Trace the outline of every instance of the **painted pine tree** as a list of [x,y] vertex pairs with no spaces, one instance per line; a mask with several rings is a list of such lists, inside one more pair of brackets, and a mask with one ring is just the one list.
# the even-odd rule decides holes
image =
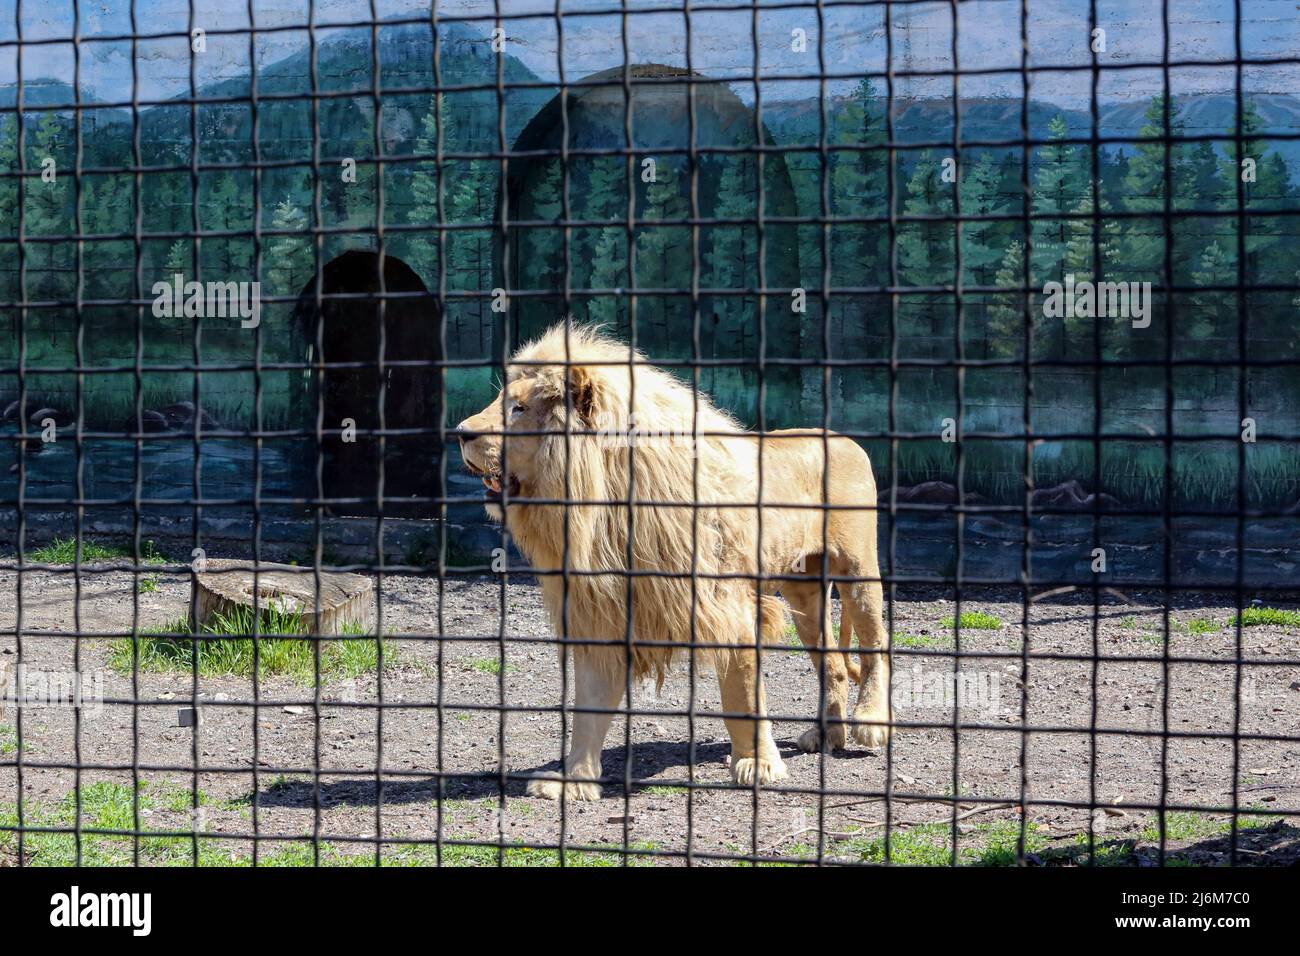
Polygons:
[[[940,217],[901,222],[898,233],[898,254],[900,281],[909,286],[935,286],[950,285],[954,282],[955,256],[955,224]],[[950,350],[951,339],[948,333],[952,316],[952,296],[941,291],[903,296],[900,306],[900,335],[917,340],[904,348],[914,354],[931,354],[936,348],[942,352]],[[921,156],[907,183],[907,196],[903,210],[906,216],[951,217],[954,213],[954,184],[943,181],[941,161],[928,149]]]
[[273,236],[267,240],[263,266],[267,287],[263,292],[275,295],[297,295],[314,275],[313,249],[308,231],[308,217],[304,209],[287,197],[275,206],[271,225],[274,230],[287,230],[290,234]]
[[[1048,282],[1063,282],[1066,276],[1068,244],[1071,236],[1071,220],[1062,214],[1074,214],[1085,193],[1086,176],[1080,150],[1064,142],[1069,132],[1064,117],[1058,114],[1049,123],[1049,143],[1038,150],[1038,164],[1033,183],[1033,211],[1036,217],[1032,224],[1031,282],[1037,288]],[[1040,355],[1056,358],[1066,357],[1069,349],[1065,317],[1044,318],[1036,340]]]
[[[659,157],[652,182],[645,183],[635,240],[635,272],[639,288],[661,290],[682,286],[692,273],[690,228],[674,224],[689,218],[689,203],[681,188],[686,174],[668,157]],[[638,343],[647,350],[662,355],[682,354],[683,341],[674,337],[672,330],[689,324],[689,307],[687,299],[664,294],[649,293],[638,296]],[[653,337],[645,334],[653,329]]]
[[[702,238],[705,270],[702,276],[702,284],[725,290],[740,290],[757,286],[757,236],[752,228],[742,223],[709,226]],[[747,343],[747,327],[757,311],[750,296],[728,295],[712,297],[707,301],[701,323],[704,333],[702,346],[709,358],[732,354],[732,348],[738,343],[743,350]],[[717,186],[712,207],[712,217],[721,219],[751,220],[756,212],[756,183],[754,162],[748,156],[731,154],[717,157],[713,162],[717,177]],[[705,372],[704,382],[707,388],[716,390],[718,377],[716,366]]]
[[[28,142],[27,169],[42,172],[41,178],[31,178],[27,181],[24,199],[24,226],[28,237],[69,235],[74,231],[72,176],[73,164],[69,147],[70,137],[56,111],[45,111],[38,122],[34,136]],[[66,299],[71,297],[74,287],[72,244],[65,242],[31,242],[27,246],[28,266],[27,296],[38,299]]]

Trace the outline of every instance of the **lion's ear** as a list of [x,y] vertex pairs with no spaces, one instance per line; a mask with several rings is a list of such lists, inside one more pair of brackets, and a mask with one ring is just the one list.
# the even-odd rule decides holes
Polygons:
[[573,407],[579,418],[584,424],[593,425],[597,414],[599,384],[591,369],[580,366],[572,366],[568,369],[569,387]]

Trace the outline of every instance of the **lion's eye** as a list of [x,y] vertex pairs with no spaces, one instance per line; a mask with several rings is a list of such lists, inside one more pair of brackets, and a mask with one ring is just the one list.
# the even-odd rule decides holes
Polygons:
[[526,411],[527,409],[525,405],[521,403],[516,403],[511,406],[510,414],[512,418],[516,417]]

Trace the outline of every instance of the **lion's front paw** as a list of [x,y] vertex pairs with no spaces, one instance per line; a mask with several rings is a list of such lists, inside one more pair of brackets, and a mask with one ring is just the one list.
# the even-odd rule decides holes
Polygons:
[[881,749],[887,746],[890,736],[890,728],[886,725],[879,723],[871,724],[856,724],[853,729],[853,740],[869,749]]
[[552,772],[538,773],[529,782],[525,792],[530,796],[559,801],[562,796],[570,800],[586,800],[595,801],[601,799],[601,787],[599,783],[588,782],[564,781],[560,774]]
[[807,753],[815,753],[825,750],[843,749],[846,742],[846,732],[843,725],[835,725],[827,728],[825,736],[820,727],[815,727],[802,734],[798,739],[796,745],[800,751]]
[[756,758],[750,757],[733,759],[732,764],[733,779],[738,784],[751,787],[756,780],[761,785],[779,781],[787,777],[787,771],[783,762],[778,756],[767,758],[762,757]]

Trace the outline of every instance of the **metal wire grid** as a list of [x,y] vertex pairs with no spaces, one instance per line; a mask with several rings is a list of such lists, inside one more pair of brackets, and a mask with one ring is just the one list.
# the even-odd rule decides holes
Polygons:
[[[1078,367],[1078,359],[1034,358],[1031,278],[1032,225],[1036,221],[1082,219],[1092,225],[1094,266],[1099,266],[1101,220],[1145,215],[1121,210],[1100,211],[1098,153],[1104,143],[1156,142],[1164,147],[1165,184],[1171,183],[1173,144],[1223,138],[1197,134],[1171,135],[1169,95],[1171,68],[1208,65],[1205,60],[1173,60],[1169,45],[1169,0],[1161,0],[1161,20],[1164,28],[1161,60],[1105,65],[1105,70],[1160,69],[1163,81],[1166,133],[1145,140],[1140,135],[1104,136],[1099,131],[1098,85],[1103,68],[1093,51],[1089,67],[1030,63],[1028,0],[1020,0],[1021,66],[1017,69],[962,67],[958,53],[957,0],[948,0],[952,16],[951,69],[894,70],[894,8],[926,3],[926,0],[818,0],[761,4],[699,4],[684,0],[681,7],[686,74],[672,81],[686,86],[689,106],[689,145],[656,149],[657,154],[686,156],[690,175],[690,217],[672,223],[690,227],[692,252],[690,286],[663,289],[636,288],[634,252],[635,208],[634,163],[641,152],[633,144],[633,85],[655,81],[633,76],[633,59],[628,39],[629,19],[637,14],[627,4],[593,12],[618,22],[622,50],[622,78],[608,83],[623,88],[625,148],[578,148],[569,145],[568,92],[592,84],[564,74],[564,14],[558,1],[552,13],[512,12],[496,0],[491,21],[497,27],[531,20],[551,19],[557,35],[557,70],[563,139],[559,151],[513,149],[507,134],[506,91],[531,87],[554,89],[555,83],[506,81],[503,57],[496,57],[496,82],[490,85],[444,84],[439,27],[458,22],[481,24],[483,18],[432,11],[434,87],[382,88],[379,33],[382,26],[429,23],[428,17],[380,19],[374,0],[369,18],[347,24],[329,23],[330,28],[368,29],[371,37],[372,85],[369,92],[375,108],[374,139],[377,207],[373,232],[379,259],[377,293],[367,294],[379,313],[379,350],[372,361],[285,363],[263,361],[261,327],[255,330],[255,358],[251,365],[203,362],[197,325],[191,364],[144,362],[145,298],[142,270],[144,242],[158,239],[191,239],[196,279],[199,279],[199,248],[205,239],[252,238],[256,275],[262,272],[262,251],[267,238],[295,233],[261,226],[261,172],[303,163],[261,157],[258,104],[278,100],[309,101],[312,119],[313,222],[310,225],[315,267],[313,298],[317,317],[326,299],[349,297],[341,293],[325,293],[322,276],[325,240],[335,232],[355,232],[354,228],[323,225],[321,168],[334,160],[321,140],[320,103],[355,91],[322,91],[319,77],[316,8],[310,5],[306,24],[258,26],[254,1],[248,0],[249,27],[207,29],[208,34],[248,36],[250,63],[256,63],[256,37],[285,30],[302,30],[305,26],[309,44],[311,91],[293,93],[259,93],[256,67],[251,72],[248,96],[200,96],[195,59],[191,54],[188,97],[159,101],[139,98],[139,43],[190,34],[140,31],[136,8],[131,4],[131,33],[82,37],[79,0],[73,0],[74,118],[76,166],[73,181],[76,206],[74,234],[26,236],[22,197],[40,171],[27,168],[24,114],[52,109],[67,112],[70,107],[27,105],[24,101],[22,49],[48,43],[67,43],[69,38],[23,38],[23,0],[15,0],[16,39],[0,41],[0,48],[16,48],[18,172],[0,174],[17,180],[20,216],[17,224],[18,300],[1,304],[18,312],[18,362],[16,368],[2,370],[17,377],[21,403],[27,400],[27,316],[32,309],[71,306],[76,311],[75,365],[55,370],[77,376],[77,487],[75,500],[37,499],[26,494],[26,439],[25,422],[18,437],[16,624],[17,663],[22,664],[24,641],[32,638],[74,638],[74,666],[80,670],[82,640],[100,635],[81,627],[81,576],[103,570],[81,565],[86,508],[101,503],[86,497],[82,443],[86,438],[120,437],[134,440],[135,481],[132,505],[136,579],[148,569],[141,559],[141,522],[146,509],[165,502],[144,497],[140,461],[144,435],[136,432],[94,432],[83,428],[85,376],[101,374],[106,370],[86,363],[84,356],[85,310],[108,304],[136,307],[136,362],[129,369],[135,383],[136,419],[143,413],[143,375],[151,372],[194,372],[193,403],[200,405],[203,372],[252,371],[255,385],[255,429],[205,432],[208,436],[237,437],[250,443],[259,480],[251,501],[221,501],[220,504],[246,504],[253,509],[252,572],[261,564],[263,508],[269,503],[307,504],[315,509],[315,563],[312,572],[319,607],[326,503],[322,442],[339,431],[325,426],[323,405],[318,404],[314,429],[268,429],[263,427],[263,374],[269,370],[307,370],[320,382],[328,368],[375,369],[381,383],[385,368],[432,364],[437,369],[443,418],[435,428],[394,431],[385,428],[384,388],[377,390],[378,427],[370,433],[378,440],[379,478],[376,490],[375,561],[350,568],[373,573],[377,581],[376,633],[386,640],[437,640],[436,694],[430,701],[398,704],[383,700],[383,645],[379,643],[378,702],[350,705],[375,711],[375,837],[325,832],[322,823],[321,779],[355,773],[321,767],[321,641],[313,640],[315,674],[314,694],[296,703],[311,707],[314,716],[313,766],[259,769],[259,709],[269,705],[261,698],[259,641],[254,639],[253,700],[205,701],[204,707],[251,707],[253,710],[253,754],[250,766],[205,766],[200,760],[200,726],[196,725],[191,743],[191,766],[151,765],[139,759],[139,708],[161,703],[140,698],[138,669],[132,673],[131,697],[105,699],[106,704],[130,706],[135,749],[130,766],[103,765],[81,759],[81,709],[74,711],[73,762],[33,760],[23,754],[23,708],[16,708],[16,756],[5,763],[15,767],[18,823],[0,828],[16,832],[20,862],[25,860],[24,837],[33,832],[73,832],[79,863],[84,835],[132,836],[134,860],[139,863],[140,842],[146,835],[189,837],[197,864],[200,838],[251,841],[254,863],[263,842],[310,839],[316,863],[324,841],[373,845],[376,864],[384,844],[433,843],[442,862],[444,846],[492,846],[502,863],[507,848],[559,849],[558,864],[565,865],[567,850],[607,850],[568,842],[568,801],[559,801],[560,837],[557,844],[452,840],[444,837],[443,800],[448,782],[475,777],[497,781],[500,806],[527,775],[508,771],[504,754],[509,713],[558,713],[562,732],[558,744],[562,761],[570,716],[579,711],[568,704],[568,672],[562,668],[562,702],[551,708],[508,705],[504,666],[497,673],[500,705],[456,705],[457,709],[494,711],[498,715],[498,768],[477,775],[444,770],[445,640],[474,640],[473,636],[449,634],[444,621],[443,584],[451,574],[464,573],[447,566],[446,507],[466,500],[448,494],[446,457],[442,457],[437,492],[418,499],[433,508],[443,520],[439,524],[440,559],[434,573],[438,583],[437,629],[434,634],[385,635],[382,582],[386,572],[421,573],[421,568],[385,565],[384,452],[386,439],[394,435],[427,432],[446,444],[449,424],[446,422],[446,370],[486,364],[483,360],[447,358],[445,325],[439,327],[440,355],[438,362],[392,360],[385,355],[384,321],[389,302],[410,294],[386,289],[383,265],[388,232],[433,232],[444,263],[448,233],[476,226],[444,221],[444,162],[458,158],[498,162],[503,188],[510,159],[532,157],[559,158],[562,187],[564,286],[562,291],[566,315],[575,300],[612,294],[616,290],[572,287],[572,231],[601,223],[571,216],[569,167],[574,156],[615,156],[626,160],[628,201],[624,227],[631,288],[625,291],[630,309],[630,348],[637,348],[637,300],[644,295],[689,297],[692,312],[692,359],[680,361],[657,360],[656,365],[689,369],[698,393],[701,370],[715,365],[752,365],[758,373],[758,440],[761,449],[766,432],[766,375],[770,366],[812,367],[822,372],[823,428],[831,425],[831,373],[837,369],[885,368],[890,373],[889,432],[857,432],[839,429],[852,438],[887,438],[890,444],[890,495],[877,509],[891,518],[885,577],[888,633],[893,634],[898,586],[934,580],[897,574],[897,523],[891,519],[909,510],[926,510],[927,506],[901,504],[897,499],[899,443],[931,436],[898,429],[899,372],[909,367],[954,368],[957,429],[964,438],[1011,438],[1024,444],[1024,498],[1021,507],[968,504],[963,486],[963,444],[956,443],[958,504],[936,508],[954,516],[956,563],[951,586],[959,622],[964,589],[977,584],[1005,583],[1019,587],[1022,594],[1022,634],[1028,637],[1033,581],[1031,516],[1058,510],[1034,505],[1033,449],[1036,441],[1085,439],[1093,442],[1095,486],[1100,486],[1100,452],[1104,442],[1148,435],[1101,435],[1102,398],[1100,376],[1094,376],[1094,428],[1089,432],[1037,433],[1032,426],[1033,368],[1063,364]],[[1238,774],[1242,740],[1295,742],[1289,734],[1244,734],[1241,730],[1241,683],[1243,666],[1300,664],[1298,660],[1265,660],[1244,657],[1240,619],[1235,628],[1234,682],[1236,687],[1232,732],[1184,732],[1169,728],[1169,693],[1162,694],[1162,722],[1158,732],[1100,727],[1097,720],[1098,671],[1102,661],[1148,660],[1146,657],[1102,654],[1098,637],[1102,584],[1092,583],[1092,650],[1090,654],[1034,654],[1026,638],[1019,652],[992,652],[963,649],[960,623],[956,628],[953,652],[889,648],[887,654],[951,656],[957,668],[966,659],[1006,657],[1019,660],[1024,681],[1032,659],[1073,660],[1091,664],[1092,712],[1088,726],[1092,769],[1088,802],[1030,797],[1028,737],[1048,733],[1080,733],[1070,726],[1031,725],[1027,691],[1022,695],[1019,726],[985,724],[963,719],[958,702],[950,723],[891,721],[900,730],[933,728],[952,731],[952,797],[894,790],[892,738],[887,750],[884,791],[845,791],[826,786],[825,757],[816,789],[792,786],[771,787],[786,793],[802,793],[818,798],[817,862],[826,862],[826,798],[840,796],[884,799],[886,859],[890,854],[893,814],[898,799],[921,798],[951,803],[951,859],[959,860],[958,802],[991,803],[995,798],[960,796],[961,732],[976,730],[1020,733],[1020,832],[1016,856],[1024,858],[1027,819],[1030,807],[1065,807],[1093,810],[1099,806],[1096,788],[1097,740],[1100,735],[1158,736],[1162,742],[1160,801],[1129,806],[1163,814],[1175,810],[1211,810],[1233,814],[1232,859],[1237,860],[1237,820],[1262,812],[1239,805]],[[1090,188],[1093,202],[1091,213],[1035,213],[1026,201],[1018,215],[963,213],[959,188],[953,190],[954,214],[934,216],[899,212],[898,154],[935,146],[951,150],[960,168],[963,149],[1017,146],[1021,151],[1021,184],[1026,198],[1033,195],[1030,169],[1033,150],[1049,141],[1030,135],[1030,80],[1044,72],[1091,71],[1089,137],[1068,137],[1058,142],[1088,146],[1092,172]],[[696,705],[696,662],[689,654],[690,699],[685,711],[637,710],[631,705],[632,669],[627,670],[627,706],[615,712],[623,719],[623,845],[618,850],[626,864],[638,856],[682,857],[687,862],[721,860],[772,861],[772,854],[762,854],[759,846],[759,809],[764,789],[753,787],[750,853],[718,854],[694,848],[695,793],[721,785],[695,779],[695,721],[724,715],[699,710]],[[251,801],[251,832],[142,831],[138,792],[142,772],[189,772],[193,783],[193,811],[199,811],[199,774],[251,776],[255,793],[260,793],[264,773],[309,774],[313,780],[313,826],[310,834],[267,832],[259,819],[259,800]],[[1021,359],[968,358],[962,324],[966,297],[982,292],[1005,291],[1005,286],[981,286],[963,281],[962,226],[972,222],[1018,219],[1025,244],[1023,293],[1024,349]],[[751,11],[754,145],[700,147],[697,141],[696,86],[744,81],[698,76],[692,63],[692,16],[715,11]],[[631,795],[638,780],[632,772],[632,717],[655,715],[685,717],[690,724],[688,778],[685,781],[687,827],[685,851],[639,849],[630,842]],[[759,41],[761,12],[798,8],[816,15],[818,72],[801,78],[819,82],[820,135],[816,144],[782,144],[764,142],[763,127],[763,67]],[[821,287],[814,290],[822,305],[822,356],[818,358],[766,356],[767,299],[788,294],[788,289],[767,287],[765,231],[769,225],[815,225],[821,234]],[[380,121],[385,97],[398,93],[495,92],[498,147],[495,151],[457,152],[446,149],[440,97],[432,102],[437,116],[434,154],[385,155]],[[433,772],[440,798],[435,802],[436,836],[431,842],[384,835],[383,806],[386,781],[428,777],[431,771],[384,767],[384,711],[392,707],[436,710],[439,724],[436,768]],[[96,300],[84,296],[84,250],[86,241],[80,204],[83,177],[104,172],[130,173],[133,177],[134,228],[130,234],[96,236],[94,240],[129,239],[135,252],[135,287],[130,296]],[[220,103],[247,103],[251,109],[253,163],[201,162],[196,147],[184,166],[145,165],[141,151],[141,109],[152,105],[188,106],[192,144],[197,147],[199,136],[198,107]],[[132,56],[132,99],[118,103],[95,103],[92,108],[129,107],[132,119],[132,166],[87,167],[82,164],[82,111],[91,108],[81,98],[81,45],[111,41],[130,41]],[[1165,492],[1160,510],[1130,509],[1127,514],[1160,517],[1168,539],[1174,518],[1219,515],[1222,513],[1172,507],[1172,458],[1174,441],[1223,441],[1224,435],[1176,435],[1173,418],[1173,370],[1182,366],[1238,370],[1239,410],[1245,416],[1247,370],[1296,366],[1300,359],[1249,356],[1245,320],[1239,323],[1237,359],[1196,359],[1175,358],[1171,334],[1166,335],[1163,359],[1129,359],[1126,364],[1165,372]],[[1167,756],[1170,739],[1193,738],[1232,741],[1234,780],[1231,807],[1192,806],[1169,800]],[[962,572],[964,521],[967,515],[988,513],[1023,515],[1022,565],[1019,581],[997,582],[974,579]],[[965,431],[964,373],[968,368],[1019,367],[1024,374],[1023,435]],[[822,40],[826,11],[832,8],[883,8],[886,67],[883,73],[829,71]],[[827,83],[838,79],[877,78],[885,82],[886,142],[882,146],[828,143]],[[1019,74],[1021,94],[1020,137],[1014,140],[977,140],[962,137],[961,78],[994,74]],[[888,155],[888,212],[862,215],[832,214],[827,171],[831,151],[883,151]],[[872,293],[889,295],[889,357],[834,356],[828,314],[833,296]],[[703,217],[699,201],[699,168],[702,154],[752,154],[757,166],[757,213],[754,218]],[[752,225],[758,237],[758,283],[753,289],[714,289],[701,287],[701,228],[715,225]],[[895,127],[896,84],[905,78],[950,77],[953,103],[953,139],[900,143]],[[757,296],[758,360],[705,358],[701,348],[701,296]],[[889,286],[835,286],[829,252],[833,225],[859,224],[883,226],[889,231]],[[820,208],[816,215],[766,215],[762,165],[769,154],[815,152],[821,168]],[[900,305],[906,296],[950,294],[955,308],[955,361],[900,356]],[[942,285],[903,285],[898,260],[899,226],[910,222],[941,222],[954,224],[954,281]],[[271,499],[261,495],[260,468],[263,440],[295,435],[313,436],[317,448],[315,498]],[[425,224],[384,223],[384,168],[410,162],[435,160],[438,178],[438,222]],[[1165,229],[1163,281],[1165,293],[1193,291],[1235,292],[1239,314],[1247,314],[1246,291],[1296,291],[1296,286],[1247,283],[1243,274],[1246,205],[1240,178],[1236,182],[1236,209],[1194,212],[1198,218],[1235,218],[1238,250],[1236,282],[1229,285],[1178,285],[1173,279],[1172,224],[1178,218],[1192,214],[1172,207],[1172,189],[1165,188],[1162,217]],[[252,231],[203,229],[197,201],[201,173],[226,169],[251,170],[255,215]],[[23,575],[30,570],[72,573],[76,599],[72,631],[24,632]],[[88,828],[82,825],[81,776],[86,771],[130,771],[135,794],[131,829]],[[28,507],[62,505],[76,514],[77,559],[70,570],[29,562],[25,552]],[[24,768],[72,770],[77,824],[70,830],[30,823],[23,812]],[[189,173],[192,230],[179,232],[144,231],[142,202],[142,177],[165,172]],[[77,283],[73,301],[31,299],[27,293],[27,244],[74,243]],[[1300,63],[1300,58],[1253,58],[1242,55],[1242,3],[1233,3],[1235,56],[1216,65],[1234,67],[1237,125],[1233,136],[1238,157],[1243,141],[1243,69],[1248,66]],[[1169,597],[1181,590],[1202,588],[1173,580],[1170,548],[1163,549],[1163,567],[1158,581],[1163,597],[1163,688],[1169,688],[1169,668],[1175,662],[1225,665],[1225,660],[1208,656],[1170,656]],[[1239,612],[1246,604],[1243,552],[1246,518],[1280,516],[1281,513],[1247,509],[1245,445],[1238,443],[1237,565],[1234,593]],[[204,508],[217,503],[202,494],[202,442],[198,425],[190,436],[149,436],[150,440],[171,437],[193,444],[192,507],[195,549],[202,546],[199,523]],[[510,220],[507,194],[500,188],[494,224],[507,277],[511,231],[542,224]],[[500,627],[494,639],[500,660],[504,662],[507,645],[538,639],[507,634],[508,575],[500,575]],[[444,315],[449,300],[488,298],[491,290],[449,290],[445,269],[439,269],[437,304]],[[500,336],[501,352],[485,362],[504,372],[509,359],[510,334]],[[131,637],[138,650],[141,627],[138,591],[133,593]],[[666,573],[642,568],[625,573],[627,603],[631,610],[636,575]],[[193,640],[192,702],[199,701],[198,635]],[[554,290],[507,289],[510,300],[552,295]],[[646,504],[632,488],[626,501],[609,502],[628,506],[629,523],[638,505]],[[1095,324],[1093,368],[1103,365],[1100,326]],[[316,321],[316,356],[323,354],[324,319]],[[785,576],[766,572],[754,577],[756,588],[765,582],[779,582]],[[1092,513],[1093,543],[1101,545],[1100,513]],[[692,632],[687,648],[710,647],[708,640]],[[583,572],[565,566],[565,620],[569,579]],[[1098,24],[1096,0],[1089,0],[1089,28]],[[807,714],[768,713],[771,720],[807,718]],[[704,574],[692,567],[692,601]],[[839,580],[821,568],[822,591]],[[1269,134],[1270,141],[1300,138],[1300,132]],[[629,619],[624,637],[629,653],[635,642]],[[191,30],[199,24],[194,3],[188,7]],[[1270,216],[1296,216],[1297,208],[1271,211]],[[561,639],[567,647],[585,643],[564,633]],[[699,502],[690,503],[697,535]],[[1286,590],[1251,585],[1250,593]],[[1088,848],[1091,854],[1097,837],[1089,825]],[[1176,295],[1166,295],[1167,309],[1176,310]],[[698,499],[698,458],[692,499]],[[573,504],[568,489],[558,504]],[[1161,859],[1164,858],[1165,836],[1161,829]],[[817,714],[823,733],[827,717]],[[818,667],[819,681],[825,680],[824,668]],[[569,551],[566,513],[565,552]],[[292,702],[277,698],[272,707]],[[1297,441],[1296,437],[1282,437],[1279,441]],[[759,496],[763,497],[760,465]]]

